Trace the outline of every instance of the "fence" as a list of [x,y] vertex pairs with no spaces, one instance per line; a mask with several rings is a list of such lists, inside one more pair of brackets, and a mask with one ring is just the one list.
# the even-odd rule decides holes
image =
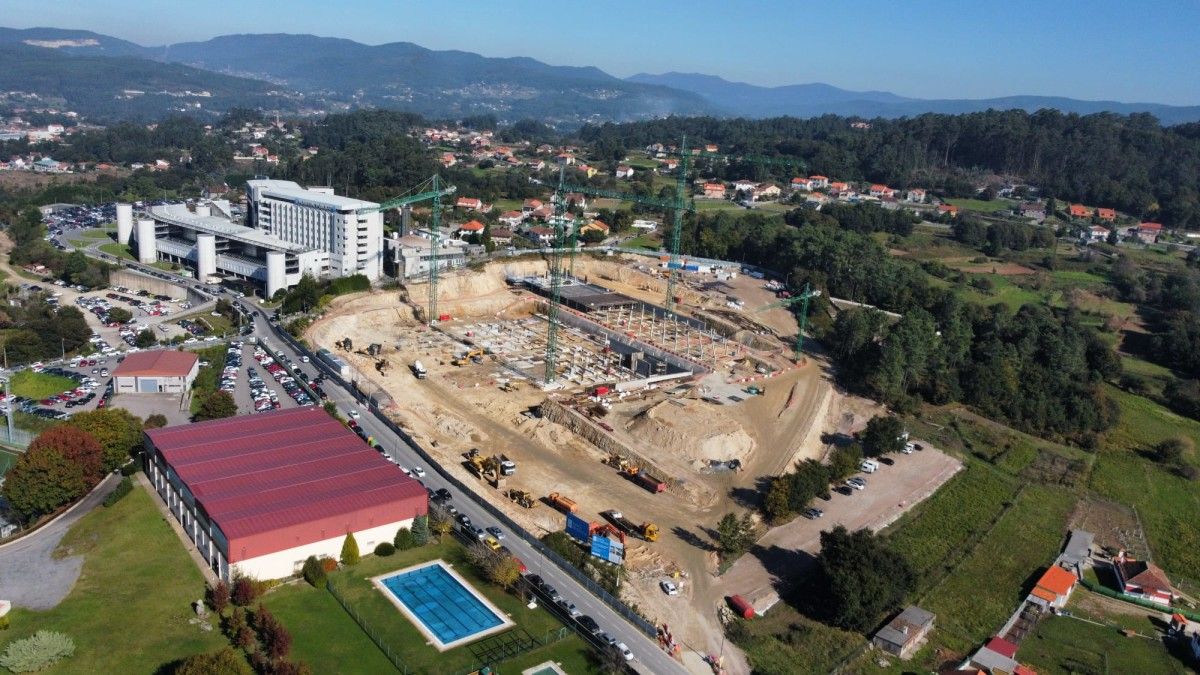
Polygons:
[[1093,592],[1142,607],[1166,613],[1176,613],[1181,614],[1190,620],[1200,622],[1200,613],[1180,608],[1175,608],[1151,601],[1138,598],[1120,593],[1108,587],[1085,578],[1080,581],[1083,586]]
[[6,423],[0,418],[0,445],[21,449],[25,449],[37,434],[21,428],[13,427],[11,434]]
[[407,675],[410,671],[398,655],[376,630],[366,623],[350,603],[349,604],[337,589],[332,580],[327,580],[326,587],[342,607],[385,655],[398,671]]
[[[658,639],[655,625],[640,615],[570,563],[529,533],[501,511],[485,500],[448,472],[404,431],[390,419],[383,415],[368,401],[368,407],[378,420],[386,426],[417,453],[428,466],[464,495],[470,498],[490,515],[523,540],[541,555],[552,562],[565,573],[651,639]],[[357,396],[357,390],[352,383],[346,382],[326,364],[315,358],[311,351],[302,345],[284,330],[272,322],[271,327],[275,334],[300,354],[309,356],[311,363],[321,370],[327,377]]]

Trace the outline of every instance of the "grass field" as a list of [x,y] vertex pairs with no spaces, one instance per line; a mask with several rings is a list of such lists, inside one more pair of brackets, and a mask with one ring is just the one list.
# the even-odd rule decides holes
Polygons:
[[654,251],[660,250],[664,244],[660,238],[650,235],[643,235],[627,241],[622,244],[623,247],[634,248],[642,248]]
[[973,199],[951,198],[943,201],[956,206],[960,209],[985,213],[995,213],[1001,211],[1011,211],[1015,203],[1009,201],[998,199],[989,201]]
[[131,252],[129,246],[114,242],[109,243],[100,245],[98,249],[103,252],[122,259],[131,260],[136,259]]
[[38,373],[31,370],[24,370],[16,373],[10,380],[11,390],[13,394],[34,399],[41,399],[76,388],[77,384],[73,379],[46,373]]
[[196,321],[208,326],[210,330],[208,334],[220,336],[230,331],[234,328],[233,324],[225,315],[218,315],[214,316],[211,311],[206,311],[202,312],[194,312],[189,314],[178,316],[174,321],[185,320]]
[[1095,625],[1076,618],[1051,616],[1040,623],[1034,634],[1024,640],[1017,655],[1019,661],[1028,665],[1042,675],[1073,674],[1136,673],[1183,673],[1192,672],[1170,654],[1160,641],[1139,637],[1126,637],[1114,627]]
[[97,240],[111,239],[116,232],[116,228],[112,229],[88,230],[80,232],[75,236],[80,239]]
[[864,637],[860,634],[834,628],[807,618],[789,605],[780,603],[762,617],[745,622],[739,621],[737,625],[743,630],[740,634],[734,631],[735,641],[745,652],[754,672],[766,675],[781,675],[793,673],[822,673],[830,671],[864,644]]
[[0,476],[3,476],[16,460],[18,455],[4,450],[0,450]]
[[81,519],[64,538],[59,550],[85,556],[82,572],[70,594],[57,608],[44,612],[13,609],[11,630],[0,634],[0,650],[10,641],[30,635],[40,629],[62,631],[75,641],[75,655],[42,673],[153,673],[162,665],[195,653],[216,650],[227,643],[218,631],[205,632],[186,621],[195,615],[189,603],[204,596],[204,581],[174,533],[165,522],[146,491],[138,487],[111,508],[100,508]]
[[[367,556],[354,568],[332,574],[331,579],[365,620],[383,634],[411,672],[458,672],[478,664],[468,644],[442,653],[430,646],[412,623],[368,581],[371,577],[428,560],[440,558],[453,565],[457,571],[516,623],[517,627],[538,638],[559,630],[563,626],[543,608],[530,610],[518,597],[504,592],[480,578],[465,558],[465,550],[447,537],[442,543],[402,552],[387,558]],[[295,657],[308,663],[314,672],[365,673],[388,672],[391,668],[389,662],[327,590],[297,584],[277,589],[266,596],[265,603],[293,634]],[[515,672],[547,660],[557,661],[569,674],[596,672],[587,648],[580,638],[573,636],[503,662],[502,672]]]

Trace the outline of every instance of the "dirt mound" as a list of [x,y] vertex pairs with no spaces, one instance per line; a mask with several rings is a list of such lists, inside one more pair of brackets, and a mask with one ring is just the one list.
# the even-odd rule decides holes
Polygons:
[[704,466],[710,460],[722,460],[737,459],[746,461],[755,448],[755,442],[738,422],[722,414],[712,406],[698,401],[682,401],[682,406],[669,402],[662,402],[637,415],[627,426],[627,431],[648,447],[663,453],[687,459]]

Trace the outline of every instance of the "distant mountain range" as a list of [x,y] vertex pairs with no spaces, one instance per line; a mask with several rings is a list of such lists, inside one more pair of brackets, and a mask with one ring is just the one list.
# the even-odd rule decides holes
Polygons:
[[[820,83],[764,88],[707,75],[672,73],[617,78],[593,67],[552,66],[530,58],[492,58],[461,51],[434,51],[406,42],[371,46],[345,39],[285,34],[249,34],[221,36],[206,41],[149,47],[88,31],[47,28],[0,29],[0,91],[29,91],[63,100],[85,114],[102,117],[151,116],[178,109],[216,114],[233,105],[250,105],[283,112],[337,110],[366,106],[404,109],[437,118],[493,113],[500,120],[535,118],[569,127],[588,122],[633,120],[670,115],[707,115],[760,117],[834,114],[872,118],[910,116],[926,112],[959,113],[998,108],[1055,108],[1069,112],[1150,112],[1167,124],[1200,120],[1200,105],[1190,107],[1032,96],[974,100],[964,99],[922,100],[880,91],[851,91]],[[179,97],[171,94],[194,89],[209,91],[211,98]],[[125,89],[147,92],[139,98],[123,98]]]

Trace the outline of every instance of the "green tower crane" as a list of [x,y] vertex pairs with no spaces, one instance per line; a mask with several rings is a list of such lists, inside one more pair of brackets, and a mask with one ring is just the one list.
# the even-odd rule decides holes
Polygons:
[[789,307],[797,303],[801,304],[798,332],[794,348],[795,359],[799,360],[802,356],[804,333],[807,327],[808,308],[810,299],[818,297],[822,294],[820,290],[811,290],[810,285],[806,283],[803,291],[795,296],[766,305],[757,309],[755,313],[781,307]]

